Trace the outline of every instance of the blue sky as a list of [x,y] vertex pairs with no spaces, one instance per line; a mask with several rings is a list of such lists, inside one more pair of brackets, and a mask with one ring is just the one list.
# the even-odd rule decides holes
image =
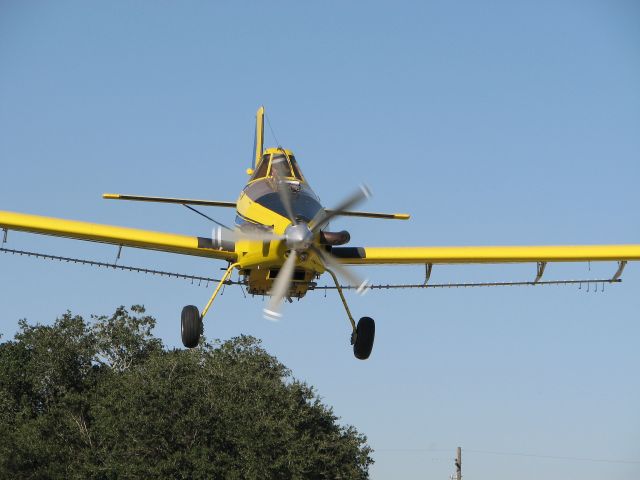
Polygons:
[[[351,231],[353,245],[408,245],[638,243],[640,120],[640,6],[634,1],[449,2],[7,2],[0,3],[0,209],[207,236],[211,225],[181,207],[104,201],[99,195],[109,192],[235,200],[244,184],[250,163],[254,110],[264,103],[279,142],[294,151],[306,176],[327,207],[333,205],[363,180],[374,190],[366,209],[412,213],[409,223],[342,218],[333,225]],[[597,294],[572,287],[379,292],[349,299],[354,314],[377,319],[377,341],[370,361],[355,361],[348,343],[349,327],[337,295],[317,293],[286,307],[284,320],[274,325],[261,319],[262,300],[243,298],[241,291],[229,289],[216,302],[205,324],[208,337],[225,339],[243,333],[255,335],[300,378],[313,385],[341,418],[367,435],[375,451],[371,478],[449,478],[456,446],[463,446],[465,475],[478,479],[639,478],[640,464],[590,460],[640,460],[640,384],[637,380],[640,265],[629,264],[622,283]],[[87,315],[110,313],[120,304],[143,303],[158,320],[157,333],[168,346],[179,346],[179,314],[183,304],[205,304],[210,290],[181,281],[0,255],[0,331],[6,339],[14,334],[19,317],[47,323],[67,309]],[[10,232],[8,247],[112,262],[117,248]],[[125,248],[121,263],[212,276],[220,275],[221,263]],[[434,268],[433,281],[532,279],[536,265]],[[548,266],[549,279],[612,276],[616,264]],[[422,281],[422,267],[375,267],[366,272],[373,282]],[[232,211],[207,211],[223,222],[233,221]],[[540,456],[496,455],[482,452],[521,453]],[[267,144],[276,143],[267,130]]]

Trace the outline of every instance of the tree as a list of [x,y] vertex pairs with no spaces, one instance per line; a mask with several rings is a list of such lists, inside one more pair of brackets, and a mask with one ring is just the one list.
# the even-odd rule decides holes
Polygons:
[[130,311],[120,306],[112,316],[93,317],[91,324],[68,312],[50,326],[30,325],[23,319],[14,340],[0,343],[0,478],[85,478],[106,479],[161,477],[199,479],[301,479],[368,478],[368,468],[373,462],[365,437],[352,427],[341,426],[330,407],[323,405],[312,387],[293,378],[291,372],[274,357],[268,354],[254,337],[242,336],[223,342],[203,342],[193,350],[167,350],[152,332],[156,321],[136,305]]

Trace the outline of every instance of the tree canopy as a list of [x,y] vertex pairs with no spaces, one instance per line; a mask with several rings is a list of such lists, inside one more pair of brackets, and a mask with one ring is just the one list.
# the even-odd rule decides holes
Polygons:
[[22,319],[14,339],[0,343],[0,478],[56,479],[122,479],[126,478],[245,479],[368,479],[368,468],[373,462],[366,438],[353,427],[340,425],[331,408],[322,403],[312,387],[292,377],[290,370],[263,349],[258,340],[247,335],[212,344],[204,340],[193,350],[168,349],[153,335],[154,319],[146,315],[143,307],[134,306],[129,310],[120,306],[113,315],[94,317],[89,321],[67,312],[51,325],[31,324]]

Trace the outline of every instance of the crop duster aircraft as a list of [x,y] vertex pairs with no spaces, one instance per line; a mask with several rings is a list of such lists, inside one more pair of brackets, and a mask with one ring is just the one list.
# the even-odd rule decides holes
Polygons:
[[[346,266],[350,265],[417,264],[426,266],[425,284],[395,286],[396,287],[426,287],[434,264],[537,263],[537,274],[534,280],[526,282],[471,284],[458,284],[463,286],[562,283],[617,282],[627,261],[640,260],[640,245],[516,246],[382,247],[343,247],[351,240],[348,231],[328,231],[329,222],[339,216],[353,216],[383,219],[407,220],[410,215],[352,211],[354,207],[369,196],[368,188],[362,187],[331,210],[324,208],[304,176],[292,151],[282,148],[263,148],[264,126],[264,111],[262,107],[257,111],[253,167],[246,170],[250,178],[236,202],[167,198],[114,194],[103,194],[104,198],[111,199],[182,204],[194,210],[192,205],[235,208],[237,215],[235,228],[228,228],[218,224],[211,236],[203,237],[151,231],[0,211],[0,226],[5,232],[15,230],[125,246],[222,260],[229,263],[226,271],[202,311],[192,304],[183,308],[181,319],[182,343],[189,348],[197,347],[203,328],[203,321],[222,286],[230,283],[240,283],[252,294],[270,296],[263,315],[271,319],[280,318],[283,300],[304,297],[308,290],[316,288],[315,280],[325,273],[329,274],[335,286],[339,294],[351,325],[351,343],[357,359],[367,359],[372,351],[375,332],[374,319],[362,316],[356,325],[342,290],[348,288],[362,292],[371,287]],[[541,281],[546,262],[584,262],[588,261],[618,261],[618,268],[613,277],[603,280]],[[240,281],[230,282],[230,275],[238,269]],[[378,285],[377,288],[393,288],[394,285]]]

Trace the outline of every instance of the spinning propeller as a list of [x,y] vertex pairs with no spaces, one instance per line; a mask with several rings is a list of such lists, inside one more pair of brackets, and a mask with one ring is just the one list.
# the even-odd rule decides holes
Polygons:
[[367,286],[367,281],[360,278],[354,273],[340,263],[337,258],[316,244],[321,229],[328,224],[330,220],[367,198],[371,195],[369,190],[363,186],[342,202],[328,214],[323,209],[308,223],[295,218],[291,205],[291,190],[279,176],[275,175],[278,192],[291,224],[285,231],[283,238],[288,248],[288,255],[273,284],[269,302],[263,311],[266,319],[276,320],[283,316],[280,312],[283,301],[291,288],[296,262],[299,255],[310,251],[317,255],[327,270],[333,271],[345,280],[349,285],[357,288],[358,293],[363,293]]
[[216,227],[213,232],[213,243],[216,248],[222,247],[225,242],[234,242],[240,240],[267,241],[284,241],[287,248],[286,258],[274,281],[270,292],[271,296],[269,302],[263,311],[265,318],[276,321],[282,316],[281,307],[291,288],[296,264],[298,259],[312,253],[318,257],[326,269],[332,271],[342,278],[348,285],[356,288],[358,293],[364,293],[367,289],[368,283],[350,270],[341,264],[337,258],[320,246],[321,230],[334,218],[371,196],[369,189],[363,185],[328,213],[323,208],[308,222],[296,217],[294,213],[292,191],[284,177],[282,170],[284,158],[279,162],[275,159],[272,163],[273,179],[275,183],[275,187],[290,223],[283,234],[276,234],[269,232],[244,232],[240,230],[230,230]]

